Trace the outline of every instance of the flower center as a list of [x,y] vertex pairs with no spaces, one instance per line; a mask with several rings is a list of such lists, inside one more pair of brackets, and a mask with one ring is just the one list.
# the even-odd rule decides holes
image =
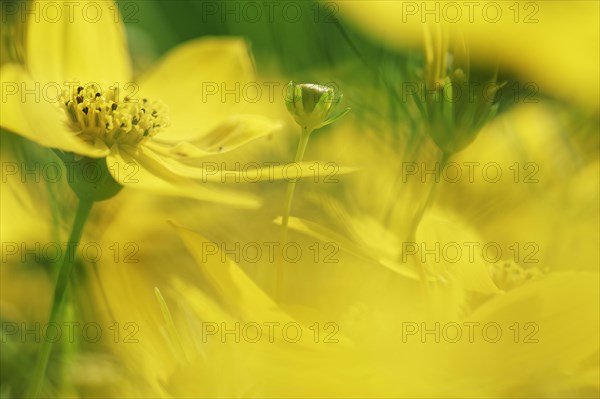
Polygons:
[[525,268],[515,262],[507,260],[508,261],[497,262],[488,266],[493,281],[500,289],[505,290],[513,289],[526,283],[529,281],[536,279],[543,276],[544,272],[536,267],[531,267]]
[[118,144],[125,144],[136,145],[159,133],[163,127],[168,126],[169,122],[165,112],[165,108],[159,101],[151,101],[145,98],[141,100],[133,100],[126,97],[124,102],[118,102],[118,90],[104,90],[97,85],[91,84],[86,87],[79,86],[74,90],[64,90],[61,99],[61,104],[67,113],[71,125],[82,139],[92,143],[98,139],[102,140],[108,147]]

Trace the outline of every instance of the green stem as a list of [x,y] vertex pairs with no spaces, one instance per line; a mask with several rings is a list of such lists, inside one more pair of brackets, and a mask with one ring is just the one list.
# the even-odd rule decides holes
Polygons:
[[[416,238],[416,231],[422,219],[425,212],[432,203],[435,196],[436,189],[439,184],[439,179],[443,169],[449,160],[450,155],[445,152],[441,152],[439,159],[439,170],[433,182],[430,186],[425,200],[421,203],[412,221],[408,237],[406,241],[409,242],[415,242]],[[427,280],[426,266],[420,259],[418,262],[418,272],[420,277],[422,294],[425,302],[426,309],[426,313],[430,315],[432,306]]]
[[[287,240],[288,224],[297,180],[288,182],[284,204],[284,211],[282,219],[281,237],[280,239],[281,251]],[[311,134],[313,130],[306,127],[303,127],[294,162],[298,163],[302,162],[308,143]],[[281,293],[281,289],[283,282],[283,256],[282,254],[278,257],[278,261],[276,269],[276,291],[275,295],[279,300]]]
[[[51,311],[48,323],[58,323],[63,315],[66,302],[66,295],[70,276],[74,265],[75,253],[80,242],[84,226],[93,205],[93,201],[84,200],[80,200],[71,232],[66,248],[59,273],[55,289]],[[29,391],[26,397],[34,398],[38,398],[43,384],[49,359],[53,346],[51,341],[44,339],[41,344],[31,383],[29,387]]]
[[[386,209],[384,212],[383,223],[384,227],[388,229],[392,226],[392,222],[399,196],[400,196],[406,176],[404,176],[404,161],[402,161],[399,169],[391,188],[391,193],[387,202]],[[421,143],[419,139],[415,140],[411,140],[405,148],[401,159],[406,160],[411,152],[418,153]]]
[[425,212],[429,207],[434,199],[436,190],[439,184],[439,180],[443,169],[447,163],[449,159],[450,155],[444,152],[442,152],[439,158],[439,169],[433,182],[430,186],[426,197],[424,201],[420,205],[413,219],[407,241],[410,242],[414,241],[416,237],[416,231],[422,219]]

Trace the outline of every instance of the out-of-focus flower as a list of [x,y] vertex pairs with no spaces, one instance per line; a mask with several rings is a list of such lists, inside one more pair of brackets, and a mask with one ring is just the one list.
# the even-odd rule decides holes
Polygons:
[[[433,318],[417,300],[418,284],[356,259],[336,268],[333,280],[331,265],[321,263],[315,268],[303,261],[296,279],[288,280],[286,305],[272,300],[241,267],[219,250],[206,257],[205,248],[217,246],[193,231],[177,226],[177,231],[196,263],[196,271],[186,262],[182,276],[167,275],[158,261],[148,258],[143,268],[124,278],[116,264],[100,272],[105,283],[118,288],[107,298],[117,320],[135,319],[139,326],[139,343],[132,345],[113,345],[113,352],[138,383],[130,385],[125,379],[111,387],[124,396],[179,397],[231,397],[235,396],[292,397],[346,396],[357,392],[365,396],[386,396],[537,397],[559,393],[564,396],[590,395],[598,385],[593,380],[594,368],[588,364],[597,352],[598,283],[591,273],[556,273],[512,286],[503,293],[489,296],[481,307],[467,296],[439,298],[433,302]],[[339,328],[332,342],[326,343],[322,335],[315,341],[315,321],[322,327],[326,320]],[[158,303],[150,306],[157,282],[173,320],[162,319]],[[286,324],[302,329],[302,337],[295,342],[296,335],[283,335],[281,330]],[[514,368],[523,363],[536,365],[514,374]],[[306,284],[301,276],[309,273],[316,284]],[[323,289],[323,280],[329,280],[329,289]],[[268,263],[260,261],[257,266],[270,267]],[[559,344],[569,342],[565,349]]]
[[537,1],[458,3],[398,1],[354,1],[335,3],[339,8],[339,15],[356,25],[375,38],[394,48],[401,48],[421,46],[423,42],[423,24],[440,24],[448,27],[461,36],[465,37],[472,58],[480,63],[500,62],[502,68],[506,67],[521,75],[522,79],[534,83],[543,92],[551,93],[570,100],[574,100],[593,109],[598,110],[600,79],[597,72],[600,66],[599,2],[581,1],[574,2],[556,1]]
[[[445,295],[432,299],[433,319],[428,325],[433,338],[434,325],[444,326],[444,319],[517,326],[522,329],[517,344],[514,336],[499,344],[444,345],[444,339],[433,349],[433,340],[422,337],[423,325],[418,323],[417,340],[423,339],[422,351],[435,366],[414,377],[422,381],[433,374],[440,378],[430,392],[426,387],[396,396],[516,397],[593,396],[598,393],[597,316],[582,309],[584,303],[592,303],[596,313],[598,298],[597,250],[592,242],[597,239],[597,184],[582,184],[586,180],[598,182],[597,153],[583,159],[574,137],[564,137],[564,130],[570,127],[551,105],[544,103],[516,107],[485,127],[476,141],[455,159],[456,163],[440,175],[440,196],[431,210],[425,214],[416,235],[415,255],[407,259],[425,256],[429,281],[431,295],[446,286]],[[396,262],[396,267],[384,258],[401,260],[402,241],[412,203],[419,200],[419,186],[426,186],[435,176],[435,164],[428,152],[418,154],[414,163],[403,159],[391,164],[384,140],[377,141],[377,135],[367,129],[345,125],[334,128],[329,142],[323,142],[319,149],[325,154],[350,140],[355,145],[345,147],[338,161],[343,163],[347,157],[366,170],[348,178],[342,190],[352,202],[340,200],[338,190],[335,206],[306,206],[301,214],[305,221],[294,219],[289,223],[292,229],[327,242],[334,242],[356,259],[369,259],[367,273],[392,272],[405,281],[415,281],[414,275],[406,274],[414,264]],[[501,181],[493,183],[478,168],[471,181],[464,168],[470,162],[481,167],[498,165],[505,173]],[[485,244],[502,248],[502,260],[487,265],[478,258]],[[385,181],[393,181],[395,173],[404,173],[397,197],[387,195]],[[517,184],[512,170],[523,161],[533,161],[539,173],[532,175],[530,169],[522,170]],[[536,365],[528,376],[510,371],[520,363]],[[385,200],[396,203],[398,217],[388,220]],[[455,175],[450,173],[458,166],[463,168],[460,182],[448,183]],[[526,324],[530,334],[538,328],[537,340],[523,341]],[[313,193],[314,204],[331,203],[321,193]],[[415,306],[420,306],[422,297],[412,291],[407,296]],[[405,321],[413,317],[405,308],[397,312]],[[476,245],[474,262],[469,254],[468,245]],[[554,352],[553,346],[578,349]],[[419,307],[419,316],[427,320],[427,312]],[[581,303],[576,297],[581,288],[585,293]],[[532,179],[528,184],[523,184],[524,172]],[[576,244],[577,236],[588,245]],[[452,251],[461,245],[459,257]],[[578,331],[590,325],[590,333]],[[539,251],[531,258],[531,251],[537,247]],[[570,312],[581,314],[572,320]],[[555,262],[549,254],[560,255]],[[560,173],[565,164],[569,170]],[[494,285],[505,292],[499,294]],[[498,381],[497,373],[505,376]],[[578,211],[570,209],[579,204]]]
[[[269,294],[274,267],[264,252],[258,261],[250,261],[241,254],[244,243],[259,244],[277,235],[277,226],[254,216],[249,221],[255,229],[240,225],[233,214],[221,214],[215,209],[180,209],[190,223],[203,230],[210,240],[184,228],[176,228],[186,246],[175,244],[174,232],[155,234],[150,223],[137,227],[137,234],[122,228],[105,233],[112,240],[133,239],[140,243],[139,264],[120,265],[103,262],[99,269],[103,285],[112,288],[106,300],[115,317],[108,320],[133,321],[139,324],[139,344],[111,346],[111,350],[128,373],[126,379],[106,388],[130,396],[214,396],[309,397],[361,395],[365,396],[494,397],[593,397],[598,388],[597,352],[598,298],[597,272],[582,272],[576,267],[546,270],[547,259],[533,266],[508,259],[491,265],[479,259],[470,262],[466,246],[459,262],[435,261],[435,254],[426,255],[429,303],[423,299],[415,261],[423,254],[421,244],[427,249],[460,245],[498,240],[487,228],[485,215],[474,216],[466,210],[486,196],[480,184],[440,187],[441,200],[425,215],[416,236],[419,253],[402,259],[402,240],[408,228],[400,216],[385,226],[386,200],[397,201],[397,216],[409,213],[423,183],[420,179],[404,182],[401,198],[390,198],[382,188],[397,172],[385,154],[392,150],[372,131],[347,122],[331,130],[328,138],[314,147],[315,154],[329,154],[331,146],[342,147],[337,162],[352,160],[366,171],[352,175],[336,186],[335,203],[322,192],[328,187],[307,188],[298,199],[297,217],[311,221],[303,230],[292,222],[291,239],[310,255],[290,266],[279,302]],[[304,328],[330,321],[339,326],[338,342],[325,347],[309,342],[268,341],[267,328],[262,326],[264,342],[248,343],[241,329],[264,321],[301,324]],[[494,131],[507,123],[519,128],[523,110],[516,108],[483,130],[472,151],[481,152],[479,146],[495,138]],[[183,350],[170,334],[154,297],[154,287],[159,286],[173,317]],[[316,245],[333,244],[335,263],[325,262],[323,255],[315,262],[311,250]],[[142,196],[127,205],[158,217]],[[512,197],[515,185],[501,187],[505,197]],[[177,275],[163,265],[177,259]],[[510,200],[503,211],[506,218],[513,220]],[[239,323],[239,343],[235,341],[235,323]],[[502,329],[500,339],[494,343],[498,326]],[[98,288],[91,288],[102,304]],[[124,207],[122,218],[128,217],[130,211]],[[538,235],[540,248],[548,246]],[[303,332],[312,340],[312,329]],[[345,195],[353,202],[341,202]],[[452,342],[459,330],[459,342]],[[277,205],[278,198],[266,199]],[[583,254],[580,261],[591,262]]]
[[[112,351],[127,370],[133,370],[135,384],[117,381],[112,389],[126,396],[212,396],[309,397],[361,395],[365,396],[494,397],[593,397],[598,389],[597,375],[598,293],[597,272],[581,272],[575,267],[545,270],[547,261],[533,266],[505,258],[500,263],[486,264],[475,251],[476,261],[470,262],[466,246],[459,262],[435,261],[435,254],[426,255],[430,303],[423,300],[415,260],[423,254],[421,244],[431,251],[437,243],[444,248],[496,239],[486,228],[485,214],[473,219],[464,204],[476,204],[486,192],[469,195],[451,212],[456,197],[469,188],[479,189],[481,185],[441,187],[442,199],[425,215],[416,235],[420,253],[402,258],[402,241],[407,228],[400,217],[384,227],[385,195],[373,196],[369,185],[381,186],[394,177],[395,169],[383,166],[388,160],[384,141],[376,141],[373,132],[344,123],[331,130],[332,136],[315,146],[316,153],[328,153],[331,146],[351,140],[338,162],[352,159],[367,170],[344,179],[335,202],[325,196],[320,186],[298,198],[298,214],[306,223],[299,227],[292,218],[291,239],[307,253],[309,246],[328,243],[339,249],[334,256],[340,263],[314,262],[312,252],[289,268],[280,303],[269,295],[273,265],[265,254],[257,261],[249,261],[240,254],[245,242],[256,244],[276,234],[276,225],[254,218],[251,232],[231,217],[200,208],[197,226],[226,244],[216,244],[189,230],[176,228],[193,260],[184,254],[184,248],[151,232],[151,224],[140,227],[141,236],[127,231],[107,232],[111,239],[130,238],[143,242],[142,265],[102,265],[100,271],[103,284],[117,289],[107,299],[117,321],[133,320],[140,324],[138,345],[114,345]],[[301,324],[309,342],[269,341],[265,322]],[[316,321],[339,325],[338,343],[317,345],[309,328]],[[519,127],[522,110],[516,108],[483,130],[472,151],[495,137],[492,132],[509,122]],[[154,286],[159,286],[170,309],[183,351],[169,331],[154,299]],[[413,195],[396,198],[399,216],[418,193],[419,181],[402,186]],[[256,326],[261,324],[264,342],[249,343],[242,329]],[[177,276],[163,267],[170,257],[179,261]],[[346,205],[338,200],[342,192],[354,201]],[[512,207],[504,209],[505,218],[512,218]],[[510,198],[512,185],[501,187]],[[231,257],[242,258],[238,265]],[[502,336],[496,341],[499,325]],[[139,202],[128,205],[139,209]]]
[[[574,270],[597,271],[600,258],[595,244],[600,238],[600,233],[597,228],[600,218],[597,204],[600,177],[597,147],[598,127],[596,121],[573,117],[569,111],[549,102],[541,101],[537,104],[524,104],[517,106],[488,125],[469,148],[457,154],[447,172],[451,172],[457,166],[461,168],[461,179],[455,183],[442,182],[440,197],[445,204],[476,224],[480,233],[486,242],[496,242],[508,251],[517,243],[520,249],[513,256],[542,268],[555,271]],[[502,175],[494,176],[492,170],[501,171]],[[468,170],[470,164],[473,169],[470,176]]]
[[427,134],[431,137],[443,154],[444,162],[451,156],[467,147],[476,137],[481,128],[495,116],[500,103],[494,101],[496,93],[500,87],[496,81],[496,76],[490,76],[483,82],[472,76],[468,45],[462,37],[449,37],[449,31],[438,25],[425,27],[425,54],[426,62],[424,80],[413,99],[425,122]]

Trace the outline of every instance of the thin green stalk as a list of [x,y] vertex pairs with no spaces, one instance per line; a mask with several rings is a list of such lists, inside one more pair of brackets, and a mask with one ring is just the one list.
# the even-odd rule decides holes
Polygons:
[[[288,224],[297,180],[288,182],[284,204],[284,211],[282,221],[280,244],[282,250],[287,241]],[[313,130],[303,127],[295,158],[295,162],[298,163],[302,162],[306,150],[310,135]],[[279,254],[276,269],[276,292],[275,296],[279,299],[281,294],[281,289],[283,282],[283,254]]]
[[175,347],[175,356],[183,363],[187,361],[189,365],[190,360],[187,355],[180,334],[179,334],[167,304],[158,287],[155,287],[154,289],[157,300],[167,328],[167,335],[170,340],[171,345]]
[[[48,323],[58,323],[62,317],[65,307],[67,290],[69,281],[74,264],[75,254],[80,241],[85,223],[90,213],[93,203],[92,201],[80,200],[71,232],[66,248],[59,273],[55,289],[51,311]],[[45,378],[48,363],[53,346],[53,343],[44,339],[42,341],[28,393],[25,397],[34,398],[38,398]]]
[[[425,212],[434,200],[436,190],[439,184],[439,179],[443,169],[449,160],[450,154],[442,152],[439,158],[439,173],[437,173],[433,182],[430,186],[425,200],[421,203],[412,221],[408,237],[406,242],[414,242],[416,239],[416,231],[422,219]],[[426,268],[424,263],[419,258],[418,272],[420,277],[422,294],[424,298],[427,314],[430,314],[432,306],[428,288]]]
[[[68,362],[75,357],[79,349],[79,342],[70,339],[60,340],[61,360]],[[70,370],[66,367],[59,368],[60,374],[60,384],[57,389],[62,394],[68,395],[74,389],[73,385],[69,386],[68,382],[69,374],[72,374]],[[63,313],[63,322],[74,322],[75,314],[75,310],[72,302],[66,304]]]
[[414,241],[416,237],[416,231],[422,219],[425,212],[429,207],[434,199],[436,190],[439,184],[439,180],[443,169],[447,163],[449,159],[449,154],[442,152],[439,158],[439,169],[433,182],[430,186],[426,198],[420,205],[413,219],[407,241],[410,242]]
[[[391,188],[391,193],[387,202],[386,208],[383,219],[383,224],[388,230],[392,225],[393,217],[400,194],[405,182],[404,169],[404,161],[402,161],[399,169]],[[418,152],[421,144],[421,139],[411,140],[405,148],[401,159],[403,160],[407,159],[411,152]]]

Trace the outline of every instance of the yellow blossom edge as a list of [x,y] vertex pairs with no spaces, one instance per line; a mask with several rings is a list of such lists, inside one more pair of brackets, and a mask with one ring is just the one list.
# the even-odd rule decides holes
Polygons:
[[[402,264],[391,258],[385,256],[380,256],[378,251],[369,251],[373,249],[365,245],[358,245],[350,239],[343,236],[315,222],[292,216],[289,219],[289,227],[293,230],[318,239],[324,242],[335,242],[341,249],[364,262],[370,262],[382,266],[399,275],[414,281],[419,281],[419,276],[415,269],[410,265]],[[281,225],[282,217],[278,217],[273,220],[276,225]],[[431,275],[428,281],[437,281]],[[374,252],[378,254],[374,256]]]
[[[446,12],[446,3],[417,3],[409,1],[354,1],[336,3],[339,7],[339,15],[390,47],[399,48],[422,46],[422,27],[424,23],[442,23],[463,34],[470,49],[470,57],[482,64],[499,58],[503,65],[518,73],[541,91],[549,92],[597,109],[599,105],[598,93],[600,82],[598,71],[600,67],[599,54],[600,42],[598,17],[599,13],[599,3],[594,1],[579,1],[569,2],[553,1],[482,3],[472,9],[462,2],[455,8],[451,5]],[[501,13],[498,19],[486,15],[488,3],[492,3],[490,8]],[[452,19],[457,7],[461,17],[457,22]]]
[[[450,281],[459,283],[467,290],[487,294],[497,294],[503,292],[495,284],[480,249],[484,244],[480,236],[473,228],[456,216],[437,208],[433,208],[423,216],[416,232],[415,246],[419,252],[419,257],[423,259],[424,251],[434,249],[438,257],[425,256],[425,263],[431,273],[444,277]],[[443,255],[443,249],[449,246],[458,247],[461,251],[460,256],[448,255]],[[478,250],[471,251],[463,248],[468,245]]]
[[122,18],[115,2],[86,0],[81,2],[61,2],[53,3],[53,7],[60,11],[59,18],[39,17],[41,10],[47,5],[42,1],[36,0],[27,5],[27,9],[34,10],[29,16],[26,25],[26,64],[33,77],[45,82],[60,82],[75,75],[85,82],[110,81],[126,82],[132,79],[131,66]]
[[244,112],[244,108],[252,104],[253,98],[248,91],[258,84],[255,80],[253,62],[248,45],[244,39],[236,37],[205,37],[185,42],[169,51],[158,63],[136,79],[140,89],[139,96],[158,99],[168,106],[171,125],[169,135],[162,136],[161,140],[172,142],[194,140],[216,129],[222,120]]
[[170,196],[185,196],[191,198],[236,206],[244,208],[258,208],[261,203],[260,199],[251,194],[232,190],[213,185],[209,185],[177,174],[167,168],[156,155],[147,150],[143,152],[139,149],[120,149],[115,145],[107,159],[107,168],[115,180],[124,186]]
[[0,126],[5,129],[22,136],[45,147],[54,148],[95,158],[107,156],[110,150],[100,141],[96,141],[91,145],[77,137],[69,127],[64,112],[41,95],[40,91],[25,95],[23,87],[35,90],[36,83],[21,65],[13,64],[5,64],[0,69],[0,82],[2,88],[0,94],[1,107]]
[[[223,256],[217,246],[197,233],[191,230],[170,221],[171,226],[175,229],[195,260],[200,270],[215,288],[222,299],[232,311],[238,310],[243,318],[250,320],[260,320],[271,321],[275,320],[288,322],[293,320],[289,315],[285,314],[271,298],[249,278],[243,270],[233,261]],[[206,256],[203,251],[206,245],[214,245],[219,256]]]
[[186,141],[174,142],[170,139],[169,134],[158,137],[147,144],[150,148],[164,155],[180,159],[195,159],[207,156],[229,152],[260,138],[270,138],[274,132],[280,129],[282,125],[281,123],[259,115],[234,115],[228,117],[216,126],[214,129],[207,133]]
[[[452,359],[461,359],[461,365],[453,364],[457,373],[454,380],[466,382],[472,395],[483,397],[491,394],[506,396],[516,392],[523,397],[539,397],[540,392],[550,392],[563,397],[576,388],[599,389],[598,378],[590,385],[586,380],[580,381],[576,374],[588,372],[598,375],[597,362],[600,306],[598,273],[561,272],[551,274],[546,277],[522,286],[503,295],[494,297],[465,318],[481,325],[501,325],[503,338],[494,344],[484,341],[456,346],[450,354]],[[464,391],[464,387],[455,386],[449,391]],[[595,366],[589,361],[595,358]],[[490,338],[494,336],[490,330]],[[515,376],[517,368],[519,373]]]
[[[195,164],[182,163],[179,159],[166,156],[164,152],[158,152],[146,146],[141,146],[137,148],[122,145],[121,151],[113,147],[113,155],[126,153],[130,154],[131,159],[137,159],[140,167],[151,169],[156,173],[175,176],[174,180],[193,179],[203,183],[223,183],[230,182],[241,183],[272,182],[278,180],[285,180],[306,179],[326,183],[337,183],[340,175],[356,172],[358,168],[340,166],[333,162],[315,161],[282,164],[275,162],[262,162],[267,166],[262,167],[260,162],[253,161],[242,164],[231,170],[225,169],[226,164],[215,161],[206,161]],[[115,180],[119,181],[122,176],[115,175]],[[115,157],[113,164],[117,161]]]

